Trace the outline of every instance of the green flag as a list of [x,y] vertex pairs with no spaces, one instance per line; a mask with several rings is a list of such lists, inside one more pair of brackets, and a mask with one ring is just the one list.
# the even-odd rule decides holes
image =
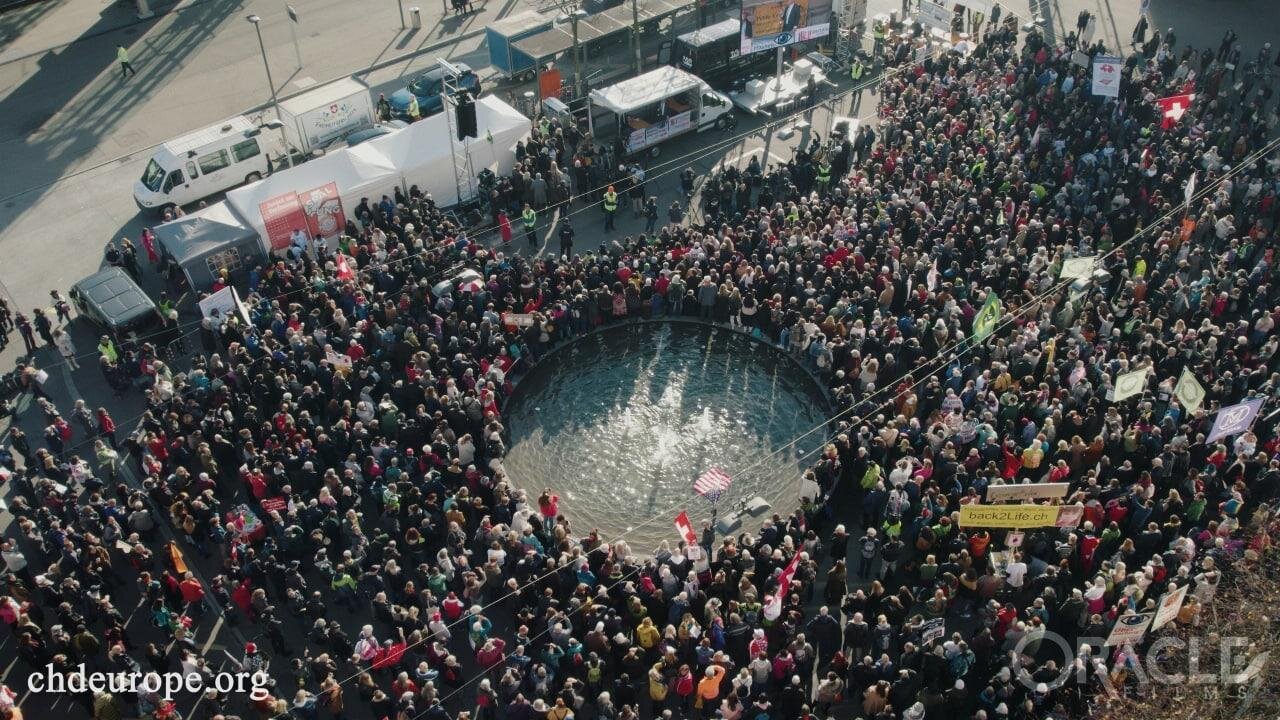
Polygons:
[[993,333],[1002,313],[1001,304],[995,292],[989,292],[986,301],[975,317],[973,323],[973,339],[977,342],[982,342]]

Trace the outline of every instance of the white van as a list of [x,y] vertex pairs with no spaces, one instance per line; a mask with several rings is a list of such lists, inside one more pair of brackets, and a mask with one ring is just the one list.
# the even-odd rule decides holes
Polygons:
[[167,209],[188,204],[248,182],[259,180],[269,172],[268,151],[276,148],[260,135],[262,130],[247,117],[238,116],[223,123],[190,133],[165,143],[158,148],[148,162],[141,178],[135,182],[133,192],[136,203],[141,210],[162,213]]

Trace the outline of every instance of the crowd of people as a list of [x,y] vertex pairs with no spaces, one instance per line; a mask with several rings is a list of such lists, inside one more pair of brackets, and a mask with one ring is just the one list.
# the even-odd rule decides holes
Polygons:
[[[49,401],[47,447],[22,439],[7,467],[16,532],[0,550],[6,571],[0,609],[20,661],[8,684],[31,672],[214,672],[225,663],[208,649],[216,616],[234,666],[271,676],[258,694],[206,692],[196,709],[201,717],[541,720],[694,717],[755,720],[839,717],[981,720],[1082,716],[1104,677],[1122,687],[1145,648],[1081,646],[1075,658],[1053,657],[1046,635],[1096,638],[1182,584],[1192,589],[1175,623],[1197,625],[1222,578],[1249,570],[1269,548],[1265,511],[1280,492],[1280,443],[1270,422],[1213,444],[1204,442],[1218,407],[1277,395],[1280,304],[1273,275],[1278,183],[1269,74],[1235,89],[1225,58],[1161,41],[1126,59],[1120,98],[1094,98],[1072,38],[1056,44],[993,22],[974,50],[884,68],[878,127],[801,151],[787,165],[720,177],[697,222],[672,221],[636,237],[607,236],[590,252],[531,255],[476,241],[419,194],[359,209],[346,237],[246,273],[251,323],[205,324],[191,371],[177,374],[144,343],[129,350],[145,368],[148,410],[134,431],[78,405],[70,425]],[[837,399],[830,442],[807,473],[821,493],[733,538],[704,533],[651,555],[565,518],[552,478],[508,478],[503,407],[515,377],[556,345],[603,325],[672,315],[694,316],[752,333],[810,361]],[[959,526],[958,511],[1001,483],[1069,482],[1063,503],[1082,507],[1078,525],[1009,531]],[[68,693],[93,718],[170,717],[192,699],[145,690]],[[523,155],[569,186],[580,138],[552,120],[535,129]],[[495,189],[506,211],[570,198],[537,197],[523,169]],[[1181,119],[1166,124],[1154,99],[1191,90],[1197,99]],[[1065,260],[1095,255],[1097,272],[1076,283],[1058,279]],[[1173,385],[1185,369],[1205,388],[1200,407],[1186,407]],[[1112,402],[1117,375],[1148,369],[1142,393]],[[1072,663],[1108,669],[1059,687],[1058,671]],[[1003,302],[994,328],[974,330],[992,294]],[[13,693],[0,693],[0,717],[21,716]],[[132,615],[117,600],[137,594],[142,608]],[[465,266],[481,278],[453,283]],[[1183,201],[1193,172],[1199,190]]]

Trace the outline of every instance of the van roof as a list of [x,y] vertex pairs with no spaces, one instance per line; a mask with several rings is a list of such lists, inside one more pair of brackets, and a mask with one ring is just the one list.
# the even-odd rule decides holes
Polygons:
[[718,23],[687,33],[677,36],[678,40],[692,47],[700,47],[711,42],[731,36],[737,36],[740,32],[740,21],[736,18],[730,18]]
[[700,78],[677,68],[669,66],[661,66],[653,70],[610,86],[590,91],[590,98],[595,105],[603,107],[617,114],[627,113],[681,93],[699,89],[705,84]]
[[285,100],[281,101],[280,106],[282,111],[295,116],[360,93],[369,93],[368,87],[352,78],[348,77],[316,87]]
[[178,157],[183,157],[188,151],[197,150],[226,137],[234,135],[242,137],[248,137],[257,129],[254,123],[244,116],[237,116],[221,123],[197,130],[168,141],[162,145],[162,149],[169,152]]

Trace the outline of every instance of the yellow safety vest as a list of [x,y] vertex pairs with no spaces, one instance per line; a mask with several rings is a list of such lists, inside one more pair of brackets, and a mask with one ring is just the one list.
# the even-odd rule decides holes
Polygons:
[[860,60],[855,60],[850,71],[851,79],[855,81],[860,80],[864,73],[865,69]]
[[536,223],[536,212],[531,209],[527,209],[522,212],[522,219],[526,229],[531,229],[535,227]]
[[830,181],[831,173],[831,167],[827,164],[824,163],[818,167],[816,175],[819,182],[825,183]]
[[616,211],[617,205],[617,196],[616,192],[606,192],[604,196],[604,208],[606,212],[612,212]]

